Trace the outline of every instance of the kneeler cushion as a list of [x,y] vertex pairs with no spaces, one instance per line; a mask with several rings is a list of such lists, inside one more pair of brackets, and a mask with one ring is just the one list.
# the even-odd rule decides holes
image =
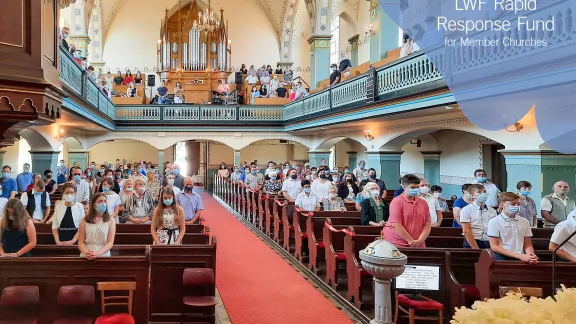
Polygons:
[[134,320],[132,316],[128,314],[114,314],[110,315],[103,315],[97,318],[95,324],[135,324]]

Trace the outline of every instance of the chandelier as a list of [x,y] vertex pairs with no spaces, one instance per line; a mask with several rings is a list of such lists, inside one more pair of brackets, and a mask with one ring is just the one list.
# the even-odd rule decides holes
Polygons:
[[215,17],[214,12],[211,8],[211,0],[208,0],[208,7],[204,10],[200,10],[198,14],[198,21],[194,21],[194,27],[201,31],[206,35],[215,31],[220,28],[220,21]]

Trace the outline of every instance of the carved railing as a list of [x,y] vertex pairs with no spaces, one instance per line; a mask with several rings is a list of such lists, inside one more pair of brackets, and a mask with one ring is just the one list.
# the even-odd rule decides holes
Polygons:
[[240,107],[239,110],[239,120],[246,121],[283,121],[284,119],[283,112],[284,114],[284,107],[274,108],[247,107]]
[[430,60],[429,57],[421,53],[392,65],[387,68],[377,71],[377,94],[380,96],[395,91],[424,84],[430,82],[443,79],[440,73],[434,66]]
[[161,121],[161,107],[139,106],[124,107],[120,106],[121,107],[116,107],[116,120],[133,120],[140,121],[138,120],[149,121]]
[[200,107],[172,107],[168,106],[164,108],[164,112],[163,114],[164,120],[200,120]]

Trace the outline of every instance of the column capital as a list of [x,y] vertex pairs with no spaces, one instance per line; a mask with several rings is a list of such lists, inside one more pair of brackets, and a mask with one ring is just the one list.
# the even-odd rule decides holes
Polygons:
[[425,160],[440,160],[441,151],[422,151],[420,152],[424,159]]
[[373,10],[377,7],[380,6],[380,1],[378,0],[370,0],[370,9],[368,10]]
[[368,152],[364,152],[368,155],[372,155],[389,156],[399,156],[403,154],[405,152],[401,151],[366,151]]
[[31,154],[55,154],[57,155],[61,153],[60,151],[43,151],[35,150],[37,151],[31,150],[28,152]]
[[316,48],[330,48],[331,44],[330,43],[332,36],[330,35],[313,35],[307,40],[310,45],[312,50]]
[[361,35],[357,34],[353,36],[348,39],[349,44],[353,44],[352,45],[358,41],[359,40],[359,36]]
[[359,153],[356,151],[347,151],[346,153],[350,155],[355,155]]

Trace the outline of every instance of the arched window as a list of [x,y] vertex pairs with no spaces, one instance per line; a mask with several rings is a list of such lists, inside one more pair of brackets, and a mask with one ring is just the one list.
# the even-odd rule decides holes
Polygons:
[[332,20],[331,27],[331,32],[332,36],[331,40],[330,63],[338,64],[339,60],[340,42],[340,18],[341,17],[337,16]]

